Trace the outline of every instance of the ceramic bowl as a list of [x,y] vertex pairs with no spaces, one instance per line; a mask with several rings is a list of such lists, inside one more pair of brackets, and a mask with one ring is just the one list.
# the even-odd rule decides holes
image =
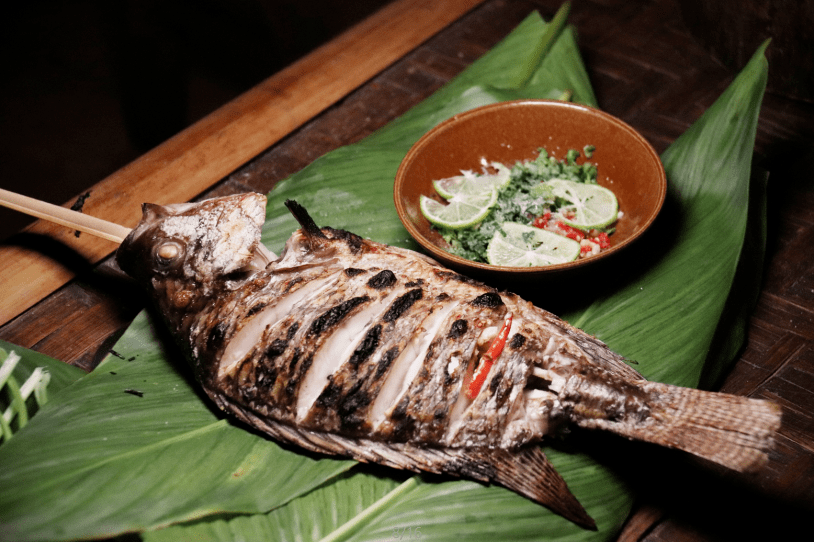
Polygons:
[[[417,141],[404,158],[397,172],[394,187],[394,200],[399,217],[410,234],[432,257],[451,268],[477,278],[534,278],[593,265],[625,249],[645,232],[659,213],[666,196],[666,176],[658,154],[638,132],[617,118],[593,108],[569,102],[542,100],[519,100],[488,105],[461,113],[437,125]],[[611,247],[594,256],[556,265],[520,268],[473,262],[447,252],[445,241],[422,215],[418,201],[422,194],[439,199],[432,185],[433,180],[459,175],[462,170],[482,171],[482,159],[510,164],[536,157],[540,147],[562,160],[569,149],[582,150],[587,144],[596,147],[590,160],[597,166],[599,184],[611,189],[617,197],[622,215],[611,238]]]

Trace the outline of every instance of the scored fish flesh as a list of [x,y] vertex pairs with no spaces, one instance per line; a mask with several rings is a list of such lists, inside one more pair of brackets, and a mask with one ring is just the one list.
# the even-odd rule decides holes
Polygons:
[[418,253],[374,242],[345,231],[317,226],[302,207],[290,200],[286,204],[300,224],[278,259],[259,243],[267,199],[260,194],[242,194],[193,203],[162,206],[145,203],[142,221],[121,244],[116,257],[120,267],[147,288],[205,392],[223,410],[279,440],[319,453],[341,455],[402,469],[450,474],[502,485],[549,508],[585,528],[597,527],[547,459],[538,442],[568,425],[605,430],[627,437],[683,450],[738,471],[756,470],[765,463],[782,415],[775,403],[649,382],[600,341],[513,294],[471,280]]

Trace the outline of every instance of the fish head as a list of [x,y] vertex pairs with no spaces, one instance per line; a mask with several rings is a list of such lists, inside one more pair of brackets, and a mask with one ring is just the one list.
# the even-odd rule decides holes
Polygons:
[[206,284],[239,272],[257,268],[261,259],[263,267],[267,259],[260,243],[261,229],[265,219],[266,197],[260,194],[248,193],[205,200],[200,202],[164,205],[145,203],[142,208],[143,216],[140,222],[123,241],[116,254],[116,260],[120,268],[144,286],[156,288],[158,283],[169,281]]

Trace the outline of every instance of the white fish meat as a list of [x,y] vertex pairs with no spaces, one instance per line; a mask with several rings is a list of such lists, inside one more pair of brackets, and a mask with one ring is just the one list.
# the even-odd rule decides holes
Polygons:
[[603,343],[515,295],[466,278],[413,251],[382,245],[345,231],[318,227],[299,204],[286,202],[301,225],[277,259],[259,243],[267,199],[260,194],[242,194],[195,203],[163,206],[144,204],[144,217],[116,252],[118,265],[147,289],[192,366],[197,381],[219,408],[275,438],[314,452],[344,456],[397,468],[461,476],[506,486],[586,528],[597,527],[545,456],[538,442],[569,425],[609,431],[622,436],[683,450],[738,471],[756,470],[766,462],[782,413],[770,402],[649,382]]

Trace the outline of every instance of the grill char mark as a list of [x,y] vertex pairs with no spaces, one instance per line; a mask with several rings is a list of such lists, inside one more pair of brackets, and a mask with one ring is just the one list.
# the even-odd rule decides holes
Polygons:
[[468,325],[467,321],[463,319],[458,319],[453,322],[447,337],[450,339],[457,339],[464,335],[467,331]]
[[275,359],[284,353],[288,345],[288,341],[277,338],[272,341],[272,342],[266,350],[266,357],[271,360]]
[[211,330],[207,339],[207,347],[211,350],[220,348],[223,344],[228,328],[228,324],[224,322],[218,322]]
[[504,305],[500,295],[494,292],[488,292],[478,296],[470,302],[474,307],[492,308],[496,308]]
[[370,300],[370,296],[358,296],[347,300],[330,308],[317,318],[312,324],[308,332],[308,336],[318,336],[327,330],[335,326],[345,318],[354,309],[360,305]]
[[380,341],[382,328],[380,324],[378,324],[369,329],[361,343],[357,347],[351,356],[349,362],[353,367],[357,367],[371,356],[378,347]]
[[512,337],[509,343],[509,348],[514,349],[519,349],[524,345],[526,341],[526,337],[518,333]]
[[[298,381],[296,378],[290,378],[285,387],[285,393],[289,398],[293,396],[295,392]],[[301,351],[299,347],[294,348],[293,354],[289,364],[289,370],[293,369],[299,361]]]
[[423,291],[417,288],[409,291],[395,300],[383,317],[383,321],[387,323],[392,323],[405,313],[410,307],[423,297]]
[[350,431],[358,431],[363,425],[365,421],[364,412],[367,407],[372,403],[372,397],[362,389],[364,382],[358,381],[348,392],[337,407],[343,429]]
[[318,397],[315,402],[315,404],[323,408],[331,408],[335,406],[340,396],[341,390],[332,380],[325,388]]
[[376,290],[380,290],[388,288],[394,285],[397,281],[396,275],[391,270],[383,270],[372,277],[367,283],[368,286]]
[[259,312],[269,304],[265,302],[260,302],[251,307],[247,312],[246,315],[247,318],[252,316],[258,313]]
[[294,322],[289,328],[284,339],[276,338],[272,340],[265,352],[265,356],[268,360],[273,361],[284,353],[294,335],[299,328],[299,322]]
[[398,355],[400,350],[397,346],[386,351],[382,356],[377,364],[376,369],[375,377],[374,378],[378,380],[380,378],[386,373],[393,361]]
[[326,233],[330,235],[331,239],[343,241],[348,247],[352,254],[358,254],[362,249],[364,245],[364,239],[361,237],[348,231],[331,228],[326,226],[321,229],[322,233]]
[[296,333],[299,329],[299,324],[298,322],[294,322],[289,328],[286,334],[286,339],[287,341],[291,341]]

